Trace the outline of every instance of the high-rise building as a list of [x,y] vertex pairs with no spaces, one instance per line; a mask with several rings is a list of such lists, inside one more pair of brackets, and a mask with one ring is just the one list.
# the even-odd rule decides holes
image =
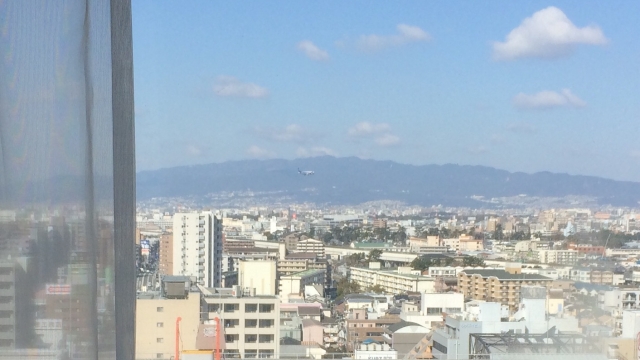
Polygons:
[[192,277],[196,278],[199,285],[210,287],[220,287],[222,274],[222,221],[210,211],[201,211],[203,212],[176,213],[173,218],[173,269],[172,274]]
[[159,245],[159,272],[164,275],[173,275],[173,233],[165,233],[160,236]]

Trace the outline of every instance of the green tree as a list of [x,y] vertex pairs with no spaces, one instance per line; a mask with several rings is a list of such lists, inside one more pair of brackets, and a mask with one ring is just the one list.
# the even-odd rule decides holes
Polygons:
[[349,281],[345,276],[337,282],[337,295],[338,297],[342,297],[345,295],[354,293],[358,293],[362,290],[361,289],[359,284],[353,281]]
[[379,261],[380,258],[383,252],[382,250],[378,249],[374,249],[370,251],[368,255],[368,261]]
[[484,267],[485,263],[483,259],[475,256],[464,256],[463,259],[463,266],[468,267]]
[[496,240],[502,240],[504,239],[504,235],[502,227],[502,225],[497,223],[496,228],[493,234],[493,239]]
[[410,265],[414,270],[418,270],[423,271],[427,269],[432,266],[432,263],[430,259],[420,256],[419,256],[412,261]]
[[384,288],[380,285],[376,285],[369,287],[368,291],[379,294],[385,293],[385,292]]
[[365,254],[363,253],[355,253],[348,256],[346,261],[349,266],[355,266],[360,265],[364,262],[365,258]]

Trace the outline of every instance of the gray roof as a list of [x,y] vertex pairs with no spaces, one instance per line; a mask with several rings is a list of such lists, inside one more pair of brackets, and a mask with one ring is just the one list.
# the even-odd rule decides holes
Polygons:
[[473,275],[479,275],[484,278],[495,277],[501,280],[546,280],[551,281],[551,278],[536,274],[512,274],[504,270],[494,269],[466,269],[462,271],[462,272],[470,276]]
[[321,308],[316,307],[302,306],[300,307],[298,307],[298,313],[300,316],[309,315],[320,315],[321,313]]
[[412,326],[418,326],[422,327],[422,326],[416,323],[412,322],[403,321],[398,322],[390,325],[387,328],[389,332],[394,333],[399,330],[405,327]]
[[319,321],[312,319],[302,319],[302,323],[303,327],[313,326],[314,325],[318,326],[322,326],[322,323]]

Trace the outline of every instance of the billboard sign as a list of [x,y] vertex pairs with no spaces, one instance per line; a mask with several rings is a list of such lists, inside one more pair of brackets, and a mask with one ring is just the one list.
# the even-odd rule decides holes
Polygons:
[[47,295],[69,295],[71,292],[71,285],[69,284],[46,284],[45,286],[45,290]]

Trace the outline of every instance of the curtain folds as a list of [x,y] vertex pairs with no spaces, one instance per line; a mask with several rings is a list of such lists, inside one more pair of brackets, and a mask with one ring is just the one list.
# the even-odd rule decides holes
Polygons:
[[110,359],[133,359],[134,338],[135,280],[133,237],[135,214],[135,187],[131,18],[129,0],[96,1],[21,0],[0,2],[0,159],[0,358]]

